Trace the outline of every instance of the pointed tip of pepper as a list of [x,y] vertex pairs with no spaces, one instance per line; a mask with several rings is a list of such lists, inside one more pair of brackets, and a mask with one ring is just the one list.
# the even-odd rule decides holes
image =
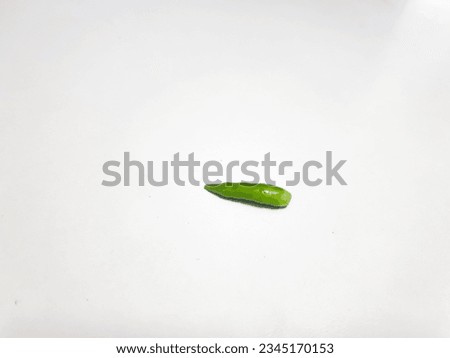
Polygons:
[[219,185],[220,184],[206,184],[205,186],[204,184],[204,189],[210,192],[214,192],[213,193],[217,191],[218,190],[216,190]]

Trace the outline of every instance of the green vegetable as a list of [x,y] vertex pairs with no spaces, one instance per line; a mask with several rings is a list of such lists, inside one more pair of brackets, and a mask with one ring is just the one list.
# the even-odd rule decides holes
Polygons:
[[205,185],[204,188],[208,191],[228,199],[233,199],[239,201],[250,202],[258,204],[262,206],[274,207],[279,208],[286,207],[289,203],[291,199],[291,194],[282,188],[266,184],[236,183],[231,183],[226,183]]

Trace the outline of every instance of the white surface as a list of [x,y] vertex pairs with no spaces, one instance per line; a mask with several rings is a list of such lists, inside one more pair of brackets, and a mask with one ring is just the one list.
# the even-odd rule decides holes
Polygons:
[[[0,8],[0,335],[9,337],[62,336],[199,336],[290,336],[383,337],[450,336],[450,260],[449,221],[450,3],[446,1],[187,1],[2,1]],[[103,161],[122,158],[124,150],[141,160],[169,160],[175,152],[194,153],[201,160],[261,159],[268,150],[276,160],[322,160],[326,150],[332,150],[338,158],[348,160],[342,172],[349,186],[291,187],[294,198],[287,210],[266,210],[220,200],[198,187],[101,187]]]

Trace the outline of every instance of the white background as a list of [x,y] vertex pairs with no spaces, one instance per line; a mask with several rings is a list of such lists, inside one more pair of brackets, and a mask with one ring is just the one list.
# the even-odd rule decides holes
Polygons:
[[[450,337],[450,173],[449,169],[450,55],[450,4],[447,0],[169,1],[0,1],[0,335],[4,337],[215,337],[295,336],[374,337]],[[332,150],[336,158],[348,160],[341,172],[349,186],[292,187],[293,202],[286,210],[267,210],[222,200],[195,186],[138,187],[103,187],[102,164],[108,160],[123,160],[123,151],[130,151],[134,160],[170,160],[176,151],[184,156],[193,151],[199,160],[259,160],[270,150],[274,159],[302,163],[307,160],[324,161],[325,150]]]

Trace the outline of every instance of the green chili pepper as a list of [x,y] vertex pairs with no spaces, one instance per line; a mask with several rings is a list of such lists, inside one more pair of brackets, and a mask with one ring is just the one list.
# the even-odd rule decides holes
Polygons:
[[279,187],[266,184],[238,183],[231,183],[226,183],[205,185],[204,188],[208,191],[228,199],[233,199],[239,201],[243,201],[255,203],[262,206],[281,208],[287,206],[291,199],[291,194],[287,191]]

